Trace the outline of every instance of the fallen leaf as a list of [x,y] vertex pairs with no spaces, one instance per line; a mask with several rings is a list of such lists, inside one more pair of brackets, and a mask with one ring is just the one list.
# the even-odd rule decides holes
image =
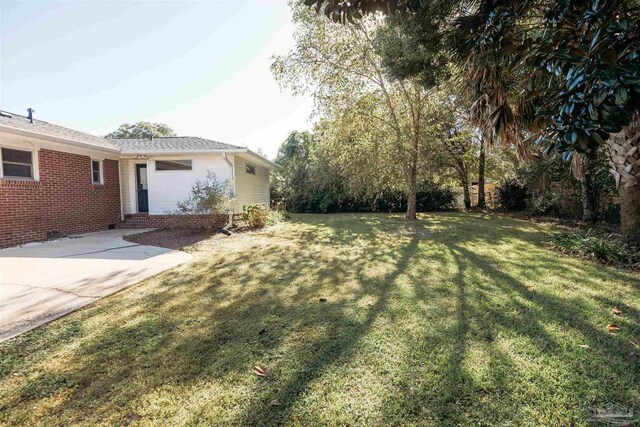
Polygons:
[[319,301],[321,302],[325,302],[328,300],[325,298],[320,298]]
[[280,406],[281,404],[281,402],[277,399],[272,400],[269,404],[271,406]]
[[618,332],[620,328],[615,324],[608,324],[607,327],[608,332],[614,333],[612,332]]
[[135,422],[142,420],[142,416],[136,413],[128,415],[125,419],[125,424],[123,424],[128,426],[130,423]]
[[533,291],[535,289],[534,286],[530,285],[528,285],[527,288],[529,291]]
[[619,306],[614,306],[612,309],[613,314],[619,316],[621,316],[622,315],[622,311],[620,310]]
[[267,374],[266,370],[258,365],[255,365],[253,369],[255,374],[258,376],[265,377]]

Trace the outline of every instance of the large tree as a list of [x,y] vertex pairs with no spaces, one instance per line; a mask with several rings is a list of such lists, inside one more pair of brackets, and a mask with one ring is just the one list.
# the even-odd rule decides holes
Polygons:
[[289,54],[276,58],[272,67],[275,76],[281,84],[297,93],[305,92],[313,94],[319,115],[330,120],[338,119],[348,112],[364,118],[372,125],[384,127],[392,138],[387,142],[393,145],[396,159],[402,170],[405,179],[408,204],[406,218],[416,219],[416,188],[419,169],[419,155],[425,118],[427,94],[419,83],[410,79],[400,80],[391,80],[385,75],[375,40],[374,40],[381,21],[374,18],[360,20],[357,24],[345,28],[324,19],[304,7],[296,7],[296,2],[292,2],[294,21],[297,27],[294,37],[296,46]]
[[105,136],[107,138],[143,138],[176,136],[176,133],[166,124],[146,122],[139,122],[134,124],[125,123],[121,125],[114,131]]
[[[640,126],[639,118],[640,102],[640,16],[638,0],[482,0],[457,3],[464,6],[443,22],[456,22],[459,28],[467,31],[455,39],[455,50],[469,55],[500,58],[524,78],[526,84],[519,94],[522,102],[518,111],[519,122],[528,124],[530,132],[540,135],[536,142],[563,153],[568,159],[575,152],[590,154],[597,150],[607,149],[610,155],[613,174],[617,181],[621,203],[621,230],[630,240],[640,243]],[[309,0],[305,2],[322,10],[333,20],[347,23],[367,12],[380,11],[394,16],[399,11],[413,12],[421,7],[440,1],[361,0],[357,1]],[[430,36],[411,37],[421,31],[428,34],[441,30],[436,26],[420,26],[404,33],[419,50]],[[498,117],[506,112],[493,104],[491,116]],[[414,27],[417,20],[410,19]]]

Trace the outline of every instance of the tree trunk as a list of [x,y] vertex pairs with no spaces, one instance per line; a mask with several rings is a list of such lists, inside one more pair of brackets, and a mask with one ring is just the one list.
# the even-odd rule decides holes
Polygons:
[[464,177],[462,180],[463,191],[464,197],[464,205],[466,210],[470,210],[471,208],[471,201],[469,185],[469,181],[467,177]]
[[485,138],[483,137],[480,142],[479,172],[478,177],[478,208],[483,209],[486,207],[485,196]]
[[407,210],[405,217],[406,219],[415,220],[417,215],[417,211],[416,180],[416,169],[415,164],[409,172],[408,175]]
[[631,242],[640,245],[640,116],[635,115],[630,125],[623,128],[621,132],[611,135],[607,143],[607,147],[613,174],[619,194],[620,204],[621,233]]
[[589,154],[582,157],[582,161],[583,175],[581,181],[583,212],[583,222],[595,223],[598,219],[600,200],[600,193],[595,178],[596,172],[595,168],[596,164],[596,159],[595,154]]
[[411,220],[415,220],[417,217],[417,174],[417,170],[419,142],[419,121],[414,119],[414,133],[410,155],[410,165],[407,176],[408,185],[407,200],[407,210],[405,218]]
[[463,190],[464,204],[466,210],[471,209],[471,199],[470,192],[468,175],[466,171],[464,166],[459,164],[458,167],[458,172]]

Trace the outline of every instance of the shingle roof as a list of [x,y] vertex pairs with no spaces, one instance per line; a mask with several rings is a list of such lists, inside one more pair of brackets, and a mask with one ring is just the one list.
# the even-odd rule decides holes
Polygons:
[[156,137],[152,139],[143,138],[145,139],[108,139],[115,145],[122,150],[123,153],[132,152],[138,153],[145,152],[158,152],[165,151],[169,152],[182,151],[230,150],[243,149],[242,147],[197,137]]
[[197,137],[160,137],[151,139],[143,138],[109,139],[99,137],[36,119],[31,123],[27,117],[11,113],[0,112],[0,125],[48,136],[54,137],[102,148],[114,150],[120,150],[123,154],[130,153],[192,151],[225,150],[242,150],[242,147]]
[[85,133],[36,119],[31,123],[27,117],[11,113],[2,112],[0,115],[0,125],[14,128],[19,130],[37,133],[53,137],[55,137],[90,145],[101,148],[106,148],[114,150],[119,149],[109,140]]

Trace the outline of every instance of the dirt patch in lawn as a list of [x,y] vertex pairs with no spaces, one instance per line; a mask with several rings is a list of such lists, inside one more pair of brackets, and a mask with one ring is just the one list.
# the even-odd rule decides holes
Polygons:
[[218,236],[224,236],[221,232],[215,229],[191,228],[174,228],[170,229],[161,229],[123,237],[127,241],[143,245],[163,247],[178,250],[183,250],[196,245],[205,240]]
[[276,225],[260,230],[251,230],[240,228],[230,229],[231,235],[227,235],[216,229],[188,228],[161,229],[125,236],[126,241],[143,245],[156,246],[185,251],[192,254],[224,251],[228,253],[242,251],[248,248],[258,248],[268,245],[271,238],[273,241],[273,233],[279,229],[280,225]]

